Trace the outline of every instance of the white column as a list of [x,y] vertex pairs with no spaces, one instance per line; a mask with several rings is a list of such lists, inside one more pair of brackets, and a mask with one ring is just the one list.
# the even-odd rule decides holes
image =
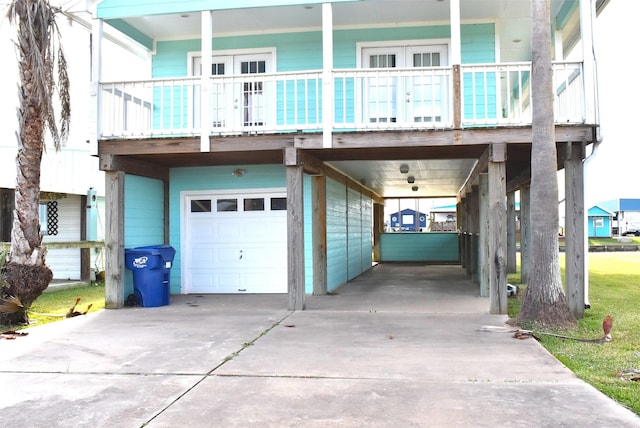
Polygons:
[[200,135],[200,152],[210,152],[211,114],[210,91],[212,67],[212,38],[213,36],[212,11],[201,11],[201,62],[202,68],[200,89],[201,93],[200,116],[200,122],[201,126]]
[[597,106],[597,92],[596,61],[594,53],[594,44],[593,33],[595,14],[595,0],[580,0],[580,24],[583,58],[583,73],[585,92],[585,112],[587,124],[596,124],[599,118]]
[[332,136],[334,112],[334,84],[332,72],[333,70],[333,26],[332,3],[323,3],[322,8],[322,27],[323,49],[323,62],[322,109],[323,133],[323,148],[331,148],[332,144]]
[[94,19],[92,23],[91,54],[91,76],[90,91],[91,102],[90,107],[91,111],[90,118],[91,122],[90,141],[90,146],[89,150],[91,154],[97,155],[98,151],[98,147],[97,142],[101,135],[102,127],[102,108],[100,84],[102,77],[102,51],[103,29],[103,21],[100,19]]
[[461,64],[461,44],[460,21],[460,0],[450,0],[450,4],[451,48],[451,65]]

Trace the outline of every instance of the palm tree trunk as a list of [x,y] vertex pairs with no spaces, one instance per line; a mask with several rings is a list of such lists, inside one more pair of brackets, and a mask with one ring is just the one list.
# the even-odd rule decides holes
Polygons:
[[[46,0],[14,0],[9,7],[8,16],[11,22],[16,22],[18,26],[18,48],[20,87],[20,105],[18,109],[18,151],[16,159],[17,173],[14,216],[11,237],[11,248],[3,274],[4,279],[8,285],[1,290],[3,299],[10,296],[18,298],[22,308],[29,308],[33,302],[48,286],[52,278],[52,271],[45,265],[46,250],[42,245],[39,217],[40,169],[44,145],[44,129],[49,127],[59,148],[59,139],[54,121],[52,121],[53,65],[51,38],[55,28],[54,12]],[[29,321],[25,310],[12,313],[0,313],[0,324],[21,324]],[[62,82],[66,87],[64,93],[68,95],[68,82]],[[62,123],[65,130],[68,123]]]
[[558,234],[559,222],[557,164],[557,157],[553,108],[553,73],[551,59],[550,10],[550,0],[532,0],[532,132],[530,204],[531,232],[531,258],[527,286],[523,298],[519,321],[532,321],[549,326],[568,326],[575,325],[575,320],[570,311],[562,285],[559,258],[559,247]]

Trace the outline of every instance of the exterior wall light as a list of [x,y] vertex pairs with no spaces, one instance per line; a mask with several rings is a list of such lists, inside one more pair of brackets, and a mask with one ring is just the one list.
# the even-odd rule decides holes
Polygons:
[[412,191],[418,191],[419,187],[417,186],[412,186]]
[[413,176],[409,176],[408,175],[407,182],[411,184],[415,182],[415,177]]
[[406,164],[401,164],[400,167],[400,172],[404,174],[409,172],[409,166]]

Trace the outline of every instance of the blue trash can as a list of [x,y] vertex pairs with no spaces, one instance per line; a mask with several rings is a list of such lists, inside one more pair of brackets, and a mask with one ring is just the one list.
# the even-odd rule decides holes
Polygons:
[[137,247],[130,249],[125,249],[125,264],[128,269],[132,270],[133,278],[134,292],[138,298],[141,306],[146,307],[154,307],[168,305],[170,293],[170,271],[175,253],[175,249],[168,245],[154,245],[150,246]]

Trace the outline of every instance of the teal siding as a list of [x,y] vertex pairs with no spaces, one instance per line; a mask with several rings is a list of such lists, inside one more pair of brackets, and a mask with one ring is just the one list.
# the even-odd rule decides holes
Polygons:
[[[172,168],[170,175],[169,209],[170,223],[170,244],[177,250],[174,264],[171,271],[171,288],[174,293],[180,293],[180,266],[181,226],[181,203],[180,192],[185,191],[238,189],[269,188],[286,188],[286,173],[284,165],[232,165],[230,166],[196,167],[186,168]],[[246,169],[247,173],[241,177],[232,176],[232,171],[238,168]]]
[[381,262],[458,262],[459,257],[458,248],[458,237],[457,233],[437,233],[387,233],[381,235]]
[[370,198],[331,179],[327,178],[326,190],[327,208],[327,289],[330,291],[356,277],[371,268],[372,260],[372,232],[371,228],[372,210],[372,202]]
[[437,26],[424,26],[393,28],[376,28],[370,29],[338,30],[334,32],[334,66],[337,68],[355,68],[357,65],[357,42],[367,42],[403,40],[444,39],[450,39],[450,30],[448,26],[441,25]]
[[303,192],[304,196],[304,248],[305,270],[305,293],[309,294],[313,294],[313,246],[312,248],[313,230],[312,223],[313,219],[312,202],[311,198],[312,192],[312,181],[310,176],[305,175]]
[[[247,49],[276,48],[275,71],[280,72],[320,70],[322,66],[322,35],[320,31],[306,32],[225,37],[214,37],[212,48],[216,51]],[[447,25],[377,29],[338,30],[334,32],[334,68],[355,68],[357,64],[357,43],[399,40],[448,40],[451,34]],[[291,79],[276,86],[277,100],[276,122],[281,125],[322,123],[321,111],[322,83],[320,79],[307,81]],[[158,41],[152,65],[152,77],[159,78],[188,76],[188,52],[200,52],[200,39],[174,41]],[[498,114],[496,104],[496,76],[492,72],[484,76],[477,76],[475,82],[471,82],[471,75],[467,74],[463,76],[465,99],[465,118],[475,117],[496,118]],[[462,63],[495,63],[495,32],[493,24],[462,25]],[[165,100],[164,106],[173,105],[173,110],[165,108],[162,118],[167,127],[172,123],[175,129],[180,124],[187,126],[186,107],[188,91],[177,88],[155,92],[156,107],[161,98]],[[355,81],[351,78],[335,78],[335,118],[335,123],[353,122],[355,113]],[[154,124],[160,119],[161,112],[154,110]],[[173,91],[173,104],[169,103],[169,93]],[[485,94],[491,102],[485,103]]]
[[[484,75],[476,75],[475,82],[470,73],[464,73],[462,77],[464,92],[464,118],[493,119],[497,118],[497,90],[498,84],[495,73],[488,73]],[[496,59],[495,52],[495,31],[494,24],[472,24],[461,26],[461,51],[463,64],[486,63],[494,63]]]
[[362,232],[361,209],[361,195],[350,187],[347,192],[348,214],[347,220],[348,224],[348,236],[347,240],[348,250],[348,279],[350,280],[356,277],[362,273]]
[[[164,186],[162,181],[133,175],[125,175],[124,202],[124,248],[131,248],[139,246],[156,245],[164,244]],[[132,272],[125,268],[125,297],[133,292]]]
[[362,221],[361,223],[362,227],[362,272],[365,272],[372,267],[373,235],[373,202],[370,198],[363,196],[361,203]]
[[327,178],[326,189],[326,199],[327,211],[326,215],[327,241],[327,289],[330,291],[347,282],[347,236],[346,211],[347,206],[346,199],[346,186],[331,179]]

